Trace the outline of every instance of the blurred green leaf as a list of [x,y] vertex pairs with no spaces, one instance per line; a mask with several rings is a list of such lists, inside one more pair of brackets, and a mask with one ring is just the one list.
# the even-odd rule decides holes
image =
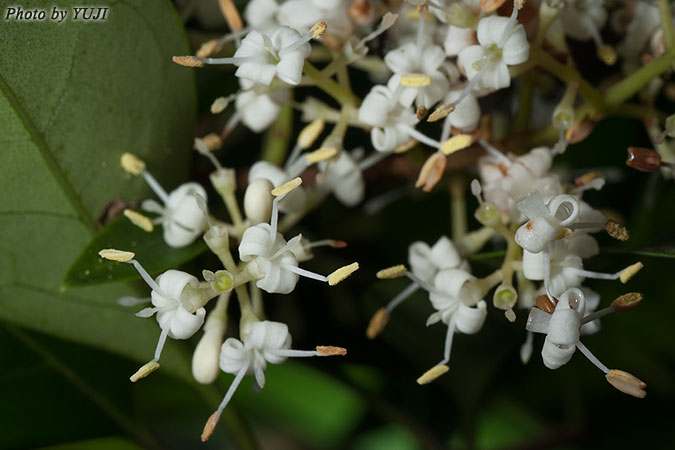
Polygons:
[[[137,319],[132,312],[116,305],[115,298],[134,293],[130,285],[117,284],[62,293],[58,292],[66,271],[97,231],[96,218],[109,201],[119,196],[131,201],[146,197],[148,190],[141,177],[128,177],[119,166],[120,154],[131,150],[146,161],[149,169],[169,189],[186,176],[194,123],[195,97],[192,71],[172,64],[171,55],[189,53],[180,21],[168,1],[144,1],[142,8],[129,1],[112,2],[107,20],[101,23],[4,21],[2,27],[3,50],[0,54],[0,123],[2,147],[0,154],[0,175],[4,189],[0,201],[0,228],[3,232],[0,256],[0,317],[14,324],[99,348],[143,362],[151,356],[160,331],[155,321]],[[162,358],[162,370],[189,378],[189,366],[170,342]],[[26,1],[20,6],[25,9],[45,7],[41,1]],[[81,5],[75,0],[59,2],[60,10]]]
[[482,415],[478,422],[476,433],[476,447],[484,450],[510,447],[519,444],[524,444],[530,439],[534,438],[543,431],[543,427],[530,415],[514,402],[502,399],[486,406]]
[[121,216],[108,224],[97,234],[70,268],[62,284],[64,288],[138,279],[141,277],[133,266],[101,259],[98,253],[101,249],[111,248],[136,252],[136,257],[148,272],[152,274],[161,272],[177,266],[194,258],[206,249],[205,243],[200,239],[191,245],[183,248],[171,248],[164,242],[162,229],[157,227],[150,233],[146,232],[133,224],[125,217]]
[[109,437],[107,438],[102,438],[76,442],[72,442],[48,447],[42,447],[38,450],[141,450],[141,447],[125,439],[116,437]]
[[[301,436],[314,447],[329,448],[340,448],[339,444],[352,432],[360,420],[366,409],[364,401],[348,386],[329,375],[293,361],[288,361],[279,365],[269,365],[266,371],[266,383],[264,388],[259,394],[248,388],[250,381],[242,384],[235,396],[235,401],[243,411],[249,411],[259,417],[264,418],[291,430]],[[328,363],[322,357],[322,364]]]
[[388,426],[373,430],[358,437],[353,450],[379,450],[383,449],[392,450],[417,450],[421,448],[412,433],[404,428],[399,426]]

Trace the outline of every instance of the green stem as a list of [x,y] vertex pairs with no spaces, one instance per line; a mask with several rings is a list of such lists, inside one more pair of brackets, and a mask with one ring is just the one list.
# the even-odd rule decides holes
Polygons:
[[579,82],[579,92],[591,106],[598,110],[603,109],[603,95],[598,91],[579,74],[579,72],[572,67],[562,64],[556,60],[547,53],[543,51],[534,49],[531,55],[531,59],[535,61],[542,67],[561,80],[567,83]]
[[293,118],[293,108],[289,103],[282,106],[279,116],[267,131],[264,136],[263,143],[262,159],[276,165],[281,165],[285,160],[289,145],[292,132]]
[[672,49],[675,45],[675,34],[673,30],[671,9],[670,8],[670,0],[658,0],[658,4],[661,26],[663,32],[665,44],[667,49]]
[[323,75],[321,71],[320,71],[309,62],[305,62],[303,69],[305,74],[316,83],[316,85],[342,105],[358,105],[358,100],[352,92],[342,87],[332,79]]
[[529,123],[531,114],[531,109],[534,90],[533,76],[532,72],[523,73],[520,94],[518,111],[514,123],[514,128],[517,133],[526,131],[529,127]]
[[616,107],[636,94],[654,78],[671,68],[672,65],[675,60],[675,47],[672,47],[665,53],[648,64],[644,66],[626,78],[615,84],[606,91],[604,100],[605,104],[608,108]]
[[466,191],[464,181],[460,175],[453,175],[450,179],[449,187],[451,204],[451,221],[452,239],[456,244],[461,238],[467,234],[466,194]]

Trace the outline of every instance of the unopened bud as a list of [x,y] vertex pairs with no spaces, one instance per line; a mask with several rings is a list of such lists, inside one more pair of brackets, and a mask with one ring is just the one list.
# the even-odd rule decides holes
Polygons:
[[205,234],[203,238],[207,245],[213,252],[217,254],[221,254],[229,250],[229,234],[227,230],[224,226],[220,225],[216,225],[209,228]]
[[223,341],[223,331],[219,330],[210,330],[205,332],[196,347],[192,359],[192,373],[196,381],[202,384],[210,384],[215,381],[220,371],[219,364],[219,360],[220,352]]
[[251,220],[252,224],[265,223],[269,221],[272,209],[273,197],[271,193],[273,186],[268,179],[260,178],[252,181],[248,186],[244,198],[244,210],[247,218]]

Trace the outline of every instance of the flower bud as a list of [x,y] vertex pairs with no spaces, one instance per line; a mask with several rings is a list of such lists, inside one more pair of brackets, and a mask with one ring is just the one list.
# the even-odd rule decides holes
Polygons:
[[258,178],[250,183],[246,190],[244,201],[244,210],[247,218],[251,220],[252,224],[264,223],[269,221],[271,215],[273,198],[271,192],[274,187],[268,179],[262,178]]
[[224,328],[221,323],[221,327],[213,327],[205,332],[198,344],[193,355],[192,362],[192,372],[195,380],[202,384],[209,384],[215,381],[220,371],[219,364],[219,357],[224,335]]

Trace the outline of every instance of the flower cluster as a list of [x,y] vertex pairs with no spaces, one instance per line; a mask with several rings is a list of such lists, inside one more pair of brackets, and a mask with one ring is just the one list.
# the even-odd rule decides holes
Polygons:
[[[131,377],[133,382],[156,370],[166,338],[187,339],[202,329],[203,333],[194,353],[193,374],[200,383],[213,383],[221,370],[235,377],[221,404],[208,421],[202,439],[207,440],[244,375],[252,373],[262,389],[267,363],[279,364],[289,357],[343,355],[344,348],[320,346],[310,351],[293,350],[287,325],[265,320],[262,293],[289,294],[302,276],[333,286],[359,268],[355,262],[325,276],[300,267],[318,246],[343,247],[342,240],[310,241],[299,234],[287,240],[284,234],[332,195],[345,207],[358,206],[366,196],[366,171],[386,159],[411,162],[404,153],[418,146],[432,151],[416,170],[415,186],[429,192],[443,179],[452,157],[465,156],[479,176],[469,186],[479,205],[474,215],[481,227],[468,233],[460,213],[454,223],[451,239],[444,236],[432,245],[415,241],[408,249],[408,263],[378,271],[378,279],[406,277],[411,284],[374,315],[365,333],[371,339],[382,333],[395,307],[421,289],[428,297],[433,311],[426,325],[442,323],[447,329],[442,360],[416,380],[425,385],[448,371],[454,334],[479,334],[486,321],[489,301],[515,324],[517,307],[529,311],[520,358],[527,364],[534,348],[533,333],[546,334],[541,354],[545,365],[554,370],[567,363],[577,349],[606,374],[607,381],[622,392],[643,398],[645,383],[626,372],[606,368],[580,340],[581,335],[599,331],[599,319],[608,313],[630,311],[642,301],[642,294],[627,293],[599,311],[600,296],[585,284],[590,279],[627,281],[643,267],[639,262],[611,274],[592,271],[585,261],[601,252],[593,233],[604,232],[623,242],[629,231],[584,200],[586,191],[602,189],[606,180],[601,172],[590,172],[569,183],[554,170],[555,157],[588,135],[597,121],[644,87],[645,103],[653,103],[664,82],[657,76],[673,65],[662,63],[673,40],[669,13],[647,2],[609,7],[601,0],[423,0],[393,1],[361,0],[252,0],[246,4],[242,19],[231,1],[220,2],[231,33],[203,44],[194,55],[174,56],[174,62],[183,66],[233,65],[241,89],[212,103],[212,114],[230,113],[222,132],[195,139],[194,149],[212,161],[211,183],[227,208],[229,219],[223,222],[210,215],[205,187],[189,182],[167,193],[134,154],[122,156],[123,170],[143,177],[161,201],[145,200],[141,209],[156,216],[149,218],[136,211],[124,212],[133,223],[147,230],[161,224],[167,246],[184,247],[201,237],[223,265],[215,271],[205,269],[199,277],[173,269],[152,278],[130,252],[103,249],[102,257],[134,265],[151,290],[150,306],[136,315],[157,318],[161,331],[154,358]],[[236,195],[235,169],[223,167],[214,154],[236,127],[244,126],[256,134],[269,129],[284,108],[297,108],[305,124],[288,151],[254,163],[247,170],[242,207]],[[646,126],[656,149],[630,147],[628,166],[673,178],[675,119],[650,113]],[[569,40],[588,41],[601,61],[628,76],[606,95],[581,77],[568,44]],[[560,79],[560,102],[531,115],[533,82],[515,79],[539,68]],[[551,121],[536,140],[514,133],[512,140],[498,119],[513,112],[511,105],[499,116],[495,107],[517,89],[521,93],[515,129],[526,129],[528,124]],[[473,273],[468,260],[489,243],[505,247],[501,268],[485,276]],[[240,304],[239,338],[227,337],[228,303],[233,292]],[[362,99],[351,89],[351,77],[356,71],[371,82]],[[346,136],[356,129],[369,134],[369,143],[352,148]],[[602,40],[603,30],[611,26],[622,38],[616,49]],[[323,91],[324,99],[294,93],[305,86]],[[452,194],[452,203],[465,210],[463,188]],[[640,64],[652,61],[635,79],[630,75]],[[125,305],[141,302],[126,298]]]

